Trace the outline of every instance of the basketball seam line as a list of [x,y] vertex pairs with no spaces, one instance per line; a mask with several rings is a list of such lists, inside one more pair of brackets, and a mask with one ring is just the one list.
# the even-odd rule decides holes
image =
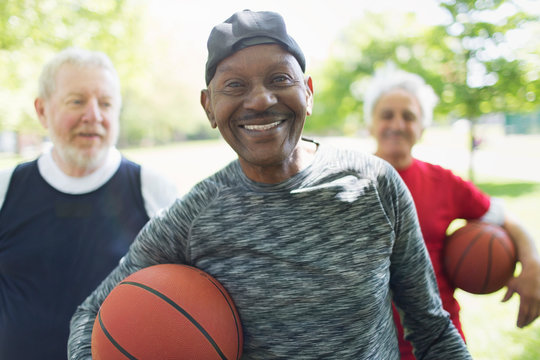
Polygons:
[[102,321],[101,315],[101,311],[99,311],[98,314],[99,323],[102,330],[105,335],[113,345],[114,346],[124,355],[129,359],[132,360],[138,360],[126,350],[117,342],[115,340],[112,336],[107,330],[105,326]]
[[487,259],[488,261],[487,265],[486,274],[482,290],[484,293],[488,287],[490,280],[491,276],[492,260],[493,244],[495,236],[496,235],[492,234],[489,240],[488,254],[488,258]]
[[128,281],[124,281],[119,284],[122,285],[130,285],[134,286],[139,287],[159,297],[170,305],[178,311],[183,315],[201,332],[214,348],[218,354],[221,358],[227,360],[227,359],[219,347],[215,342],[211,336],[189,313],[165,295],[158,291],[150,287],[140,283]]
[[[233,307],[229,301],[228,297],[226,295],[218,285],[211,278],[207,277],[207,278],[217,289],[222,295],[227,303],[232,314],[235,322],[236,331],[237,335],[237,354],[236,359],[238,360],[238,357],[240,353],[240,333],[238,325],[239,320],[238,320],[236,315],[233,309]],[[204,275],[202,274],[202,276],[206,276]]]
[[228,305],[235,323],[237,338],[237,345],[236,360],[239,360],[241,352],[241,343],[239,325],[240,320],[239,320],[237,315],[234,309],[234,305],[229,301],[229,296],[224,292],[220,286],[221,284],[216,280],[207,274],[196,268],[188,265],[181,264],[179,265],[194,272],[201,276],[205,277],[209,282],[211,282],[222,295]]
[[[500,245],[504,248],[506,254],[510,260],[511,262],[515,263],[516,261],[516,256],[514,252],[511,248],[508,247],[507,243],[503,241],[499,241]],[[516,246],[514,242],[510,237],[509,239],[510,241],[514,247]],[[514,253],[514,255],[511,254]]]
[[453,271],[452,278],[454,280],[458,273],[464,260],[470,250],[478,240],[481,235],[482,234],[475,234],[474,238],[471,241],[464,250],[461,255]]

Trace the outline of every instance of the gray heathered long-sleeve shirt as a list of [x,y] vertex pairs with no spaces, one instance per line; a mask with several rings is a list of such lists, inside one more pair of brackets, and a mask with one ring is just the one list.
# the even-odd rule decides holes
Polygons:
[[400,359],[392,316],[391,299],[400,309],[408,338],[413,343],[418,359],[471,359],[465,345],[442,308],[432,267],[423,242],[410,194],[395,171],[386,163],[372,156],[349,150],[340,150],[321,145],[312,165],[281,184],[262,184],[253,182],[244,175],[237,160],[202,182],[167,211],[150,221],[141,232],[122,262],[80,307],[72,319],[69,352],[69,359],[89,359],[92,326],[100,305],[114,286],[129,274],[144,267],[160,263],[177,263],[193,265],[212,275],[225,286],[238,308],[244,332],[244,359]]

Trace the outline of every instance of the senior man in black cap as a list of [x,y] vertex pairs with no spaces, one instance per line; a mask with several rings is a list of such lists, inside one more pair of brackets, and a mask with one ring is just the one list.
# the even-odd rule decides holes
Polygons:
[[303,124],[312,110],[313,90],[310,78],[304,75],[305,61],[299,46],[287,33],[283,19],[277,13],[240,11],[213,29],[208,40],[207,87],[201,94],[201,101],[212,127],[217,127],[239,158],[197,185],[181,200],[143,229],[123,261],[80,307],[73,318],[69,347],[70,359],[89,358],[92,326],[100,305],[115,285],[129,274],[148,266],[161,263],[176,263],[193,265],[212,275],[225,286],[238,308],[244,332],[243,359],[400,359],[391,306],[392,299],[400,310],[408,339],[413,343],[417,357],[427,359],[471,359],[466,346],[442,308],[433,271],[422,238],[411,197],[396,172],[386,163],[370,155],[347,150],[341,150],[302,138]]

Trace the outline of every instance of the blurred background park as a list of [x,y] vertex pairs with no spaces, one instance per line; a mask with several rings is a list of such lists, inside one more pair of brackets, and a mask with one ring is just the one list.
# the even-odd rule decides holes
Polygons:
[[[216,131],[211,129],[199,104],[199,92],[203,88],[207,37],[213,25],[224,20],[236,11],[244,9],[278,11],[284,16],[291,33],[303,48],[307,58],[307,72],[313,77],[315,102],[314,112],[306,124],[306,135],[371,152],[375,148],[363,125],[362,102],[364,87],[374,70],[390,61],[402,69],[421,74],[440,96],[433,125],[425,132],[422,142],[415,149],[418,158],[445,166],[473,181],[491,195],[501,197],[532,233],[540,248],[540,42],[540,0],[391,0],[275,1],[104,0],[1,0],[0,6],[0,169],[36,156],[47,141],[45,132],[38,123],[33,107],[41,65],[55,52],[66,47],[74,46],[104,51],[111,57],[121,77],[123,101],[119,147],[130,158],[153,167],[174,179],[184,193],[199,180],[215,171],[235,157]],[[499,303],[505,293],[501,291],[491,295],[481,296],[459,292],[465,331],[474,359],[540,359],[540,320],[522,330],[515,328],[518,306],[517,297],[504,304]]]

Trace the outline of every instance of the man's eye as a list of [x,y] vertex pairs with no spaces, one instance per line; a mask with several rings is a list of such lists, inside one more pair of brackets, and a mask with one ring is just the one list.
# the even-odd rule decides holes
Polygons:
[[245,85],[243,82],[237,81],[231,81],[224,83],[220,90],[217,91],[227,95],[239,95],[243,93],[245,89]]
[[289,76],[280,74],[282,75],[277,75],[273,77],[272,82],[275,84],[280,84],[289,83],[291,80]]
[[242,87],[242,83],[238,81],[232,81],[225,83],[225,88],[229,88],[236,89]]

